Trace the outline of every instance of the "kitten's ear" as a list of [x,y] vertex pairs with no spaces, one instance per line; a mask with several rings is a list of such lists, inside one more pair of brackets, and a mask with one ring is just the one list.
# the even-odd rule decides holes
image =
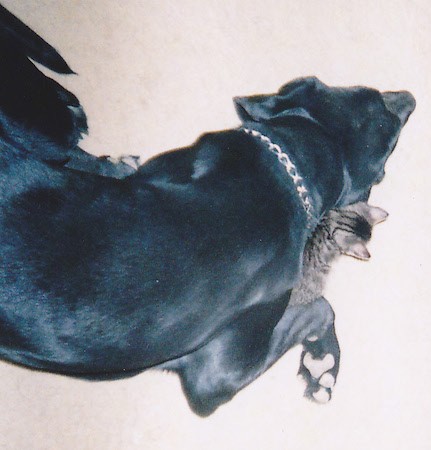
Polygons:
[[370,224],[373,226],[386,220],[389,214],[383,209],[381,208],[368,205],[368,213],[370,221]]
[[365,244],[362,242],[355,242],[350,245],[345,247],[342,251],[343,254],[357,258],[361,260],[369,260],[371,256],[367,249]]

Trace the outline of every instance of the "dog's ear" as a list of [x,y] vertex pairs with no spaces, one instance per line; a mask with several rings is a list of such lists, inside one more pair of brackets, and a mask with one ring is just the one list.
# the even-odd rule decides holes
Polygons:
[[315,77],[308,77],[295,80],[283,86],[277,94],[265,95],[260,95],[245,97],[235,97],[234,101],[237,113],[242,122],[269,122],[281,119],[290,116],[300,116],[315,120],[310,113],[309,107],[314,100],[314,93],[317,88],[326,86]]

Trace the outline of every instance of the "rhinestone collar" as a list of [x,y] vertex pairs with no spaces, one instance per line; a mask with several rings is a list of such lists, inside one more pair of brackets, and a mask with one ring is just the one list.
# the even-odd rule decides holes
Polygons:
[[271,152],[276,155],[279,161],[284,167],[287,173],[293,182],[297,193],[307,216],[307,227],[310,228],[313,221],[313,207],[308,189],[305,185],[304,180],[299,174],[295,165],[287,154],[283,152],[280,146],[272,142],[269,138],[258,131],[242,127],[241,130],[248,134],[257,138],[264,143]]

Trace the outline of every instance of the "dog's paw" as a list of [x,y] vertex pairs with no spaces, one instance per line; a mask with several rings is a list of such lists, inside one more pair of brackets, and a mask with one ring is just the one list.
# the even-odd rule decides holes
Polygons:
[[139,156],[128,155],[124,155],[117,158],[111,156],[98,158],[103,162],[103,159],[108,162],[108,165],[102,164],[99,168],[100,173],[106,176],[109,176],[117,178],[124,178],[136,172],[141,164],[141,160]]
[[132,169],[137,170],[142,163],[141,159],[139,156],[131,155],[123,155],[119,158],[119,162],[127,165],[131,167]]
[[333,328],[331,328],[321,337],[312,336],[303,341],[304,350],[301,356],[300,368],[298,374],[304,379],[306,386],[304,395],[311,400],[320,403],[328,403],[332,396],[332,391],[335,385],[339,367],[339,361],[340,353],[338,343]]
[[138,168],[141,164],[141,160],[139,156],[129,155],[123,155],[121,156],[117,158],[117,157],[108,156],[107,159],[109,162],[115,165],[124,165],[130,167],[134,170],[137,170]]
[[321,359],[317,358],[313,358],[312,354],[308,352],[304,352],[302,357],[299,371],[299,375],[304,379],[307,386],[305,392],[305,396],[314,401],[321,403],[326,403],[331,399],[332,391],[336,381],[335,377],[331,372],[335,365],[335,360],[332,354],[328,353]]

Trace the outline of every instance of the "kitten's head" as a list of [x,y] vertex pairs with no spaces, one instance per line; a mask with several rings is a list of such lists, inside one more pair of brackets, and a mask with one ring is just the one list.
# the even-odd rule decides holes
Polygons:
[[388,217],[388,213],[380,208],[371,206],[364,202],[360,202],[347,206],[341,209],[331,210],[328,215],[331,237],[338,247],[341,253],[350,256],[363,260],[367,260],[371,257],[366,246],[371,237],[373,226],[383,221]]

